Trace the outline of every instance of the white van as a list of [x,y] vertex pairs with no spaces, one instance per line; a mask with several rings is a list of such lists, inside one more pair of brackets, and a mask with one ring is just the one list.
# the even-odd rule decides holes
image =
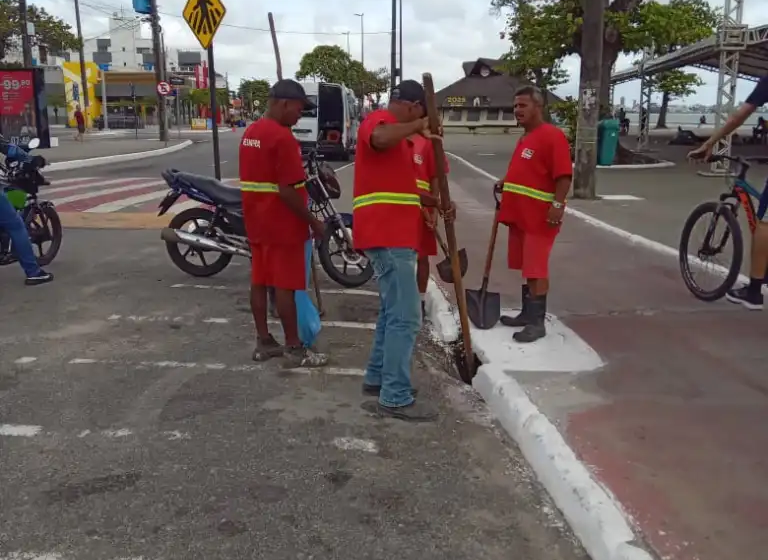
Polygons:
[[307,82],[302,84],[308,98],[316,104],[318,108],[303,112],[301,117],[292,130],[294,135],[300,143],[303,154],[315,148],[318,153],[328,159],[349,160],[356,150],[357,134],[360,118],[359,104],[352,90],[341,84]]

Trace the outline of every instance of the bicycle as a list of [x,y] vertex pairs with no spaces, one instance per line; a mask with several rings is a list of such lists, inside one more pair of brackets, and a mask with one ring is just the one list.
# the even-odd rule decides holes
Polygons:
[[[732,288],[739,276],[743,260],[744,242],[742,232],[737,218],[740,205],[744,210],[751,233],[754,234],[758,219],[762,219],[768,205],[768,197],[751,186],[746,178],[751,162],[768,163],[768,157],[752,157],[748,158],[714,155],[707,158],[708,162],[728,161],[739,165],[738,172],[729,191],[721,194],[718,201],[705,202],[694,208],[684,224],[679,245],[679,260],[682,276],[688,290],[698,299],[709,302],[721,299]],[[706,290],[697,283],[692,274],[692,267],[701,268],[706,260],[722,253],[731,237],[733,241],[733,255],[729,268],[721,267],[718,271],[724,280],[714,290]],[[710,214],[709,223],[703,243],[692,256],[689,250],[691,233],[697,222]],[[725,229],[717,243],[713,243],[719,223],[725,223]],[[753,198],[761,202],[756,212]],[[764,189],[768,192],[768,180]]]

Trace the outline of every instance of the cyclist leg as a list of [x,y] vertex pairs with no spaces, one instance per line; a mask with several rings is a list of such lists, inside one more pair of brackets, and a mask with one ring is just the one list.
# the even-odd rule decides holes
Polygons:
[[0,228],[6,231],[11,239],[13,251],[17,257],[27,277],[27,283],[43,283],[53,276],[44,272],[37,263],[27,229],[23,221],[4,193],[0,190]]
[[740,304],[749,309],[756,310],[762,309],[764,299],[761,288],[768,278],[768,217],[766,216],[768,208],[768,182],[758,202],[756,228],[752,238],[750,264],[750,279],[749,284],[728,292],[726,296],[729,301]]

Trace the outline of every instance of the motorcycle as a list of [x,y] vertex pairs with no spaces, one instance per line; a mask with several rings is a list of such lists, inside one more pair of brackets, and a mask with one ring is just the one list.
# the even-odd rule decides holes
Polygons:
[[[163,216],[183,195],[210,208],[195,207],[185,210],[174,216],[167,227],[161,231],[161,239],[165,241],[169,257],[178,268],[192,276],[207,277],[217,274],[226,268],[235,255],[251,259],[251,254],[244,223],[240,189],[225,184],[213,178],[169,169],[160,174],[171,189],[159,206],[158,216]],[[338,212],[332,201],[341,197],[341,191],[335,172],[328,164],[319,162],[315,151],[309,153],[305,166],[307,175],[306,186],[310,200],[310,211],[326,224],[324,237],[316,242],[316,251],[322,268],[331,279],[347,288],[361,287],[373,277],[373,268],[365,255],[353,249],[352,238],[352,214]],[[207,258],[212,253],[218,253],[209,263]],[[191,262],[188,257],[195,257],[201,262]]]
[[[19,158],[7,157],[0,167],[0,185],[20,215],[26,226],[33,246],[36,250],[38,263],[42,266],[47,266],[55,259],[61,247],[63,236],[63,230],[60,218],[52,202],[39,199],[39,188],[51,184],[39,170],[45,166],[45,159],[40,156],[35,156],[29,161],[23,161]],[[0,266],[11,264],[17,260],[13,253],[10,237],[6,232],[0,230]],[[27,154],[39,146],[40,140],[35,138],[25,145],[20,145],[17,147]],[[50,243],[49,247],[43,248],[46,243]]]

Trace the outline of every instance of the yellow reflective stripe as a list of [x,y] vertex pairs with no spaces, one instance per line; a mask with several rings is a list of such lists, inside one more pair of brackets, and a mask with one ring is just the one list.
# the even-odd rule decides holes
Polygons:
[[[269,193],[279,193],[279,187],[276,183],[260,182],[241,182],[241,191],[246,192]],[[295,189],[305,188],[305,183],[302,182],[294,186]]]
[[503,191],[506,192],[514,193],[529,197],[546,202],[550,202],[554,201],[554,194],[542,191],[529,187],[521,185],[509,183],[504,183]]
[[417,181],[417,187],[422,190],[431,191],[430,183],[426,181],[418,180]]
[[420,206],[420,198],[418,194],[395,193],[389,192],[378,192],[360,196],[354,198],[353,203],[353,209],[361,208],[367,206],[375,204],[384,204],[411,205]]

